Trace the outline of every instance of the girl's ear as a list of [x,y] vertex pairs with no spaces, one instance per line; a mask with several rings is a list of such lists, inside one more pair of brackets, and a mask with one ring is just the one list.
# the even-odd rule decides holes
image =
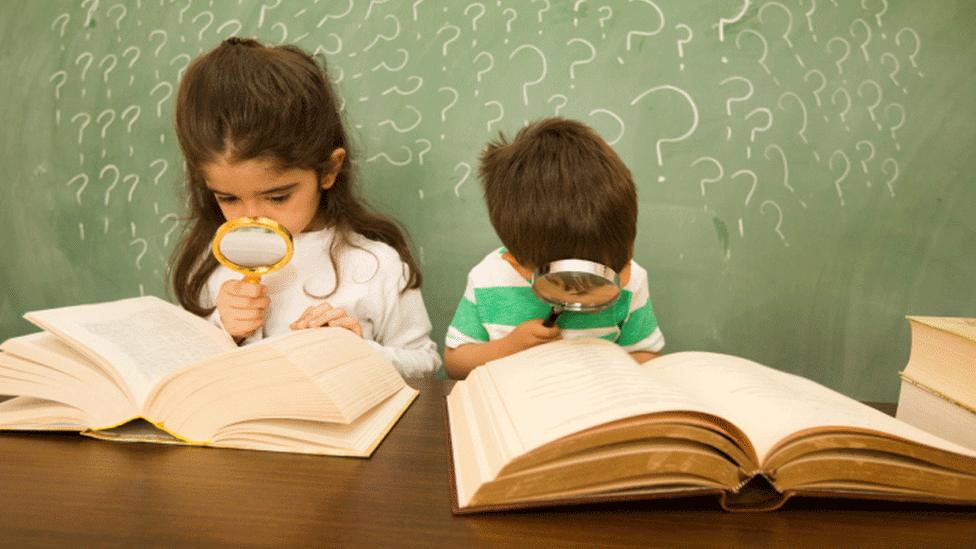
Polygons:
[[345,148],[337,148],[332,153],[330,157],[330,164],[328,170],[323,175],[321,180],[320,187],[324,190],[330,189],[334,184],[343,164],[346,154]]

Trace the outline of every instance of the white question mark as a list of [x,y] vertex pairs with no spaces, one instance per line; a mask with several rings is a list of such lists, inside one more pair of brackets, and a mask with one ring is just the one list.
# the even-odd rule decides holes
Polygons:
[[206,18],[206,23],[202,26],[198,32],[198,41],[203,41],[203,35],[206,31],[213,23],[215,19],[215,15],[211,12],[206,10],[200,12],[191,19],[191,24],[196,24],[198,19],[202,17]]
[[403,90],[397,85],[392,86],[381,93],[384,96],[392,92],[402,96],[407,96],[417,92],[423,86],[423,79],[415,74],[407,78],[408,81],[416,81],[416,84],[412,90]]
[[[747,90],[745,94],[741,96],[733,96],[726,100],[726,112],[730,118],[732,114],[731,109],[732,103],[737,102],[746,101],[753,95],[754,91],[753,84],[747,78],[740,76],[731,76],[720,82],[720,86],[723,86],[728,83],[734,81],[740,81],[745,83],[747,87]],[[726,139],[730,141],[732,132],[731,126],[727,124],[726,131]]]
[[[384,21],[392,19],[394,24],[394,29],[388,37],[386,34],[381,33],[376,36],[371,43],[366,46],[362,51],[364,52],[368,51],[373,47],[381,40],[385,42],[390,42],[396,39],[399,35],[401,31],[401,27],[399,19],[395,15],[389,14],[384,17]],[[460,29],[458,29],[458,34],[460,34]]]
[[576,0],[573,5],[573,10],[574,14],[573,23],[574,27],[578,27],[578,16],[579,8],[582,3],[587,0]]
[[839,75],[843,75],[843,63],[849,58],[850,52],[850,44],[846,39],[839,37],[832,37],[828,42],[826,46],[827,52],[833,54],[831,45],[835,42],[839,42],[845,46],[844,54],[837,60],[835,62]]
[[80,7],[85,8],[87,3],[88,10],[86,13],[86,18],[83,24],[83,28],[90,28],[91,21],[95,11],[98,9],[99,0],[83,0]]
[[164,239],[163,244],[164,247],[168,246],[168,242],[171,234],[180,224],[179,218],[176,214],[172,213],[168,213],[159,220],[161,224],[166,222],[167,220],[172,221],[171,225],[164,235]]
[[[237,35],[243,27],[242,23],[237,19],[229,19],[216,28],[215,33],[220,37],[224,39]],[[225,29],[231,25],[235,26],[234,30],[225,33]]]
[[649,31],[641,31],[633,30],[628,32],[626,36],[625,47],[626,51],[631,51],[632,45],[632,38],[635,36],[651,37],[661,32],[665,25],[665,18],[664,14],[658,6],[651,0],[629,0],[629,2],[638,1],[645,3],[651,7],[654,10],[659,21],[659,25],[656,29]]
[[783,184],[791,193],[796,191],[789,183],[789,167],[785,152],[783,150],[778,144],[770,144],[764,149],[764,154],[767,159],[772,160],[769,154],[771,150],[775,150],[779,155],[783,170]]
[[[915,46],[913,53],[909,56],[909,60],[913,68],[917,68],[917,63],[915,59],[919,52],[921,45],[921,41],[919,36],[915,30],[909,27],[906,27],[901,29],[896,33],[895,38],[896,45],[900,47],[901,46],[900,37],[902,33],[907,32],[914,38]],[[925,77],[921,71],[917,71],[919,77]]]
[[161,36],[162,38],[159,45],[155,48],[154,53],[154,57],[158,57],[161,50],[164,47],[168,40],[168,36],[167,32],[163,30],[158,29],[150,32],[148,39],[150,43],[153,41],[153,37],[157,35]]
[[804,75],[804,82],[807,82],[810,75],[815,74],[820,77],[820,86],[812,92],[815,98],[817,106],[821,108],[822,104],[821,99],[819,94],[826,88],[827,82],[825,75],[817,69],[812,69]]
[[83,173],[79,173],[66,182],[66,186],[71,187],[77,180],[82,182],[78,189],[76,193],[76,200],[79,205],[81,205],[81,196],[83,192],[89,183],[89,178],[87,174]]
[[[543,20],[543,16],[542,14],[550,10],[551,6],[550,5],[550,0],[531,0],[532,3],[539,2],[539,1],[544,2],[544,7],[537,12],[537,16],[540,27]],[[543,31],[541,28],[538,30],[538,34],[542,35]]]
[[66,26],[70,20],[70,15],[67,13],[62,13],[53,20],[50,27],[53,31],[56,25],[57,26],[59,22],[61,23],[59,33],[59,38],[63,38],[64,36]]
[[497,116],[487,122],[487,130],[490,131],[493,124],[498,122],[504,118],[504,107],[499,101],[493,100],[484,103],[484,107],[485,106],[493,105],[497,107],[499,112]]
[[161,81],[154,86],[150,91],[150,95],[153,97],[158,89],[165,89],[165,95],[157,102],[156,107],[157,117],[162,117],[162,104],[171,97],[173,90],[173,86],[167,81]]
[[[92,64],[94,57],[92,53],[87,51],[78,55],[75,60],[74,64],[77,66],[83,59],[85,60],[84,65],[81,71],[81,81],[83,85],[86,77],[87,72]],[[83,87],[81,91],[82,98],[86,93],[86,89]]]
[[100,135],[103,140],[105,139],[106,135],[107,128],[113,123],[116,118],[116,113],[114,109],[109,108],[102,111],[96,118],[96,123],[101,125],[103,116],[107,118],[107,120],[101,129]]
[[104,202],[105,206],[109,206],[110,194],[119,182],[120,176],[121,175],[118,167],[113,164],[108,164],[103,167],[99,173],[99,181],[103,178],[108,171],[113,171],[114,175],[113,181],[106,190]]
[[131,180],[132,183],[127,194],[127,203],[132,203],[133,196],[136,188],[140,181],[140,177],[135,174],[127,174],[122,180],[123,184]]
[[150,168],[154,167],[157,164],[161,164],[161,170],[154,176],[153,181],[154,185],[158,185],[160,178],[164,175],[168,168],[168,163],[165,159],[157,158],[150,163]]
[[700,180],[701,193],[704,198],[706,195],[706,190],[705,183],[713,183],[719,181],[724,175],[724,170],[722,165],[716,158],[704,156],[697,159],[691,163],[692,168],[701,162],[706,161],[710,162],[718,168],[718,175],[713,178],[704,178]]
[[[353,7],[353,0],[347,0],[347,7],[342,13],[325,15],[316,25],[317,28],[321,28],[324,23],[330,19],[334,19],[336,20],[341,19],[348,15],[352,11]],[[416,5],[420,3],[419,1],[414,3],[414,17],[416,20]]]
[[183,63],[177,72],[177,80],[181,79],[184,72],[191,60],[190,54],[182,53],[176,55],[170,60],[169,65],[172,66],[179,59],[183,59]]
[[851,131],[847,124],[846,117],[851,109],[852,103],[850,95],[845,88],[838,88],[831,94],[831,103],[836,106],[836,102],[835,100],[838,94],[842,95],[845,99],[845,107],[839,114],[841,121],[845,126],[846,131]]
[[[441,110],[440,115],[442,122],[446,122],[446,113],[457,103],[459,95],[457,91],[453,88],[447,87],[438,88],[438,92],[445,91],[450,92],[453,96],[450,102]],[[445,138],[445,134],[442,133],[440,136],[441,140]]]
[[126,115],[131,112],[134,113],[131,119],[127,123],[127,133],[131,133],[132,127],[141,114],[141,108],[137,105],[132,105],[123,110],[120,116],[123,121],[127,120],[126,119]]
[[556,105],[555,109],[554,116],[559,116],[559,111],[563,108],[568,104],[568,99],[565,95],[559,94],[554,94],[548,99],[547,103],[551,104],[553,101],[553,99],[559,98],[562,100],[560,104]]
[[898,142],[895,134],[896,130],[900,129],[906,122],[906,113],[904,107],[898,103],[890,103],[885,107],[884,111],[886,119],[890,118],[888,113],[890,109],[894,108],[901,113],[897,124],[889,128],[892,139],[895,143],[896,150],[900,150],[901,148]]
[[[740,20],[746,13],[750,5],[750,0],[744,0],[741,9],[731,19],[721,18],[719,19],[718,28],[720,42],[724,42],[725,36],[725,28],[726,24],[733,24]],[[721,63],[728,63],[728,60],[726,56],[721,56]]]
[[763,126],[756,126],[751,129],[750,134],[750,144],[747,148],[747,158],[751,158],[751,144],[754,143],[756,133],[768,131],[772,127],[773,121],[773,115],[769,108],[760,107],[755,109],[745,116],[745,120],[747,120],[757,113],[765,113],[767,116],[767,123]]
[[849,32],[853,38],[857,38],[854,28],[859,22],[864,29],[866,36],[864,42],[861,43],[859,47],[866,62],[870,62],[870,57],[867,48],[872,36],[870,25],[862,19],[858,18],[851,22],[849,28]]
[[[483,75],[490,71],[494,66],[494,57],[490,53],[486,51],[482,51],[475,56],[472,63],[477,63],[479,58],[483,56],[487,57],[488,61],[487,67],[476,72],[476,81],[480,84]],[[475,92],[476,97],[478,94],[478,89]]]
[[[881,28],[882,26],[882,22],[881,18],[884,13],[886,13],[888,6],[887,0],[880,0],[882,4],[882,9],[874,14],[878,27]],[[866,7],[867,0],[861,0],[861,8],[867,10],[867,5]],[[886,38],[886,34],[882,34],[882,38]]]
[[137,238],[132,240],[129,244],[130,247],[134,245],[141,245],[141,249],[136,258],[135,263],[137,270],[141,270],[141,260],[145,255],[147,251],[148,247],[147,241],[143,238]]
[[816,0],[811,0],[811,8],[804,14],[807,21],[808,30],[811,34],[812,42],[818,42],[817,36],[813,28],[812,17],[813,14],[816,10]]
[[[99,68],[104,68],[103,77],[103,81],[106,86],[106,95],[108,99],[111,99],[111,91],[108,85],[108,79],[109,75],[115,68],[118,60],[116,55],[109,53],[99,62]],[[107,67],[103,65],[108,61]]]
[[[768,44],[765,38],[757,31],[750,29],[745,29],[736,36],[735,42],[736,48],[741,50],[741,40],[743,36],[750,35],[755,35],[760,42],[762,47],[762,53],[757,62],[768,75],[772,75],[771,70],[765,62],[768,55]],[[778,83],[778,78],[773,80]]]
[[468,17],[471,8],[479,8],[480,10],[471,20],[472,30],[477,32],[477,21],[485,14],[486,10],[484,4],[475,2],[468,5],[464,10],[464,15]]
[[[588,58],[576,60],[570,64],[570,76],[571,80],[575,81],[575,66],[586,64],[592,62],[596,57],[596,49],[591,43],[584,39],[580,38],[573,38],[566,42],[566,46],[575,43],[581,43],[587,46],[590,50],[590,55]],[[574,88],[576,84],[571,84],[570,87]]]
[[[609,6],[602,6],[597,11],[602,14],[606,13],[602,17],[598,18],[599,25],[602,31],[605,26],[605,22],[612,18],[613,12],[612,8]],[[601,33],[602,38],[606,39],[606,32]]]
[[[107,10],[106,14],[110,17],[114,9],[120,8],[121,12],[119,16],[115,21],[115,24],[117,31],[121,30],[120,26],[121,22],[126,16],[127,12],[127,8],[122,4],[115,4]],[[121,35],[117,37],[117,41],[121,42]]]
[[[691,28],[687,25],[683,24],[679,24],[674,27],[677,29],[684,29],[687,31],[687,35],[684,39],[679,38],[677,41],[677,47],[680,60],[683,59],[684,54],[683,47],[684,44],[690,43],[693,37],[693,32]],[[682,61],[679,65],[679,69],[683,71],[685,66]]]
[[[510,14],[510,17],[506,21],[506,34],[510,34],[511,30],[512,24],[517,18],[517,12],[512,8],[507,8],[501,12],[505,15]],[[510,39],[506,37],[504,43],[508,43]]]
[[60,99],[60,90],[66,82],[67,78],[67,73],[63,70],[59,70],[52,74],[49,78],[49,82],[53,81],[55,78],[60,77],[58,83],[54,86],[55,92],[55,99],[58,100]]
[[[862,144],[868,147],[869,154],[866,158],[859,160],[864,174],[868,174],[868,167],[867,163],[874,159],[875,155],[875,146],[870,141],[864,140],[856,142],[856,150],[860,151]],[[867,187],[871,187],[871,182],[867,179],[866,184]]]
[[[454,35],[442,44],[442,57],[446,57],[448,45],[458,39],[461,33],[460,27],[448,24],[445,24],[436,31],[435,35],[435,39],[440,36],[441,32],[448,30],[453,31]],[[446,72],[446,66],[442,65],[442,70]]]
[[461,186],[466,180],[469,176],[472,170],[471,166],[467,163],[463,162],[460,162],[454,166],[454,172],[457,173],[459,167],[464,169],[464,174],[462,177],[454,187],[454,192],[457,197],[460,197],[459,190]]
[[[282,0],[274,0],[274,5],[262,4],[259,12],[259,16],[257,24],[258,29],[262,27],[266,16],[267,11],[276,8],[281,4]],[[182,20],[182,11],[181,13],[181,22]],[[368,18],[368,11],[366,16]]]
[[730,176],[730,180],[733,180],[740,176],[748,176],[752,181],[749,192],[747,194],[744,201],[744,206],[748,206],[757,187],[758,181],[757,175],[753,170],[743,169],[734,173]]
[[783,215],[782,210],[778,204],[771,200],[764,200],[760,207],[760,215],[764,214],[765,206],[770,205],[776,209],[778,217],[774,230],[781,239],[786,247],[789,247],[789,244],[781,230],[783,219]]
[[625,125],[621,117],[608,109],[599,108],[592,110],[589,114],[591,117],[595,114],[599,113],[606,114],[616,121],[619,126],[619,134],[613,139],[607,141],[607,144],[611,146],[615,145],[623,136],[625,132]]
[[407,165],[412,161],[412,150],[406,146],[401,146],[399,147],[407,152],[405,160],[399,161],[392,159],[386,152],[381,152],[368,158],[366,162],[369,163],[381,158],[385,159],[391,165],[399,167]]
[[784,104],[784,100],[787,96],[793,98],[799,105],[801,109],[802,119],[802,124],[797,133],[804,143],[808,143],[807,137],[805,135],[805,131],[807,127],[808,121],[807,107],[799,95],[791,91],[782,93],[778,100],[778,105],[781,110],[786,110]]
[[845,207],[845,202],[841,186],[841,182],[848,176],[851,167],[849,158],[844,151],[838,149],[833,152],[830,157],[828,163],[830,171],[832,172],[834,168],[834,158],[840,156],[845,161],[845,167],[842,174],[833,182],[837,191],[841,207]]
[[886,158],[882,163],[881,168],[882,172],[887,176],[889,171],[885,168],[890,165],[892,169],[892,173],[890,177],[885,183],[889,190],[890,196],[894,197],[895,193],[893,188],[893,184],[897,179],[899,175],[899,170],[897,161],[892,158]]
[[423,165],[423,158],[425,154],[429,152],[432,148],[432,144],[429,140],[421,138],[414,141],[418,144],[423,143],[427,145],[423,150],[418,153],[418,161],[419,165]]
[[[663,160],[661,147],[663,143],[668,142],[674,143],[682,141],[690,136],[697,129],[699,121],[699,116],[697,107],[691,96],[684,90],[672,85],[660,85],[651,88],[643,92],[634,98],[630,104],[633,106],[641,99],[649,94],[661,91],[669,91],[677,93],[683,97],[691,106],[693,118],[691,126],[685,133],[679,136],[671,138],[662,138],[658,139],[655,146],[659,168],[663,168]],[[658,182],[665,182],[665,175],[659,175]]]
[[84,132],[87,127],[91,121],[91,117],[88,113],[84,112],[79,112],[70,119],[70,122],[73,123],[80,118],[84,121],[79,125],[78,140],[78,144],[82,145]]
[[863,97],[862,90],[866,84],[873,86],[876,92],[876,99],[872,104],[867,106],[867,110],[872,121],[876,123],[878,130],[882,130],[882,125],[877,120],[875,109],[879,106],[882,101],[883,93],[880,85],[876,82],[872,80],[865,80],[858,86],[857,93],[859,97]]
[[416,128],[422,122],[422,114],[415,106],[407,104],[403,107],[410,110],[417,116],[417,120],[413,123],[405,127],[400,127],[391,119],[384,120],[378,123],[378,126],[390,125],[397,133],[406,133]]
[[527,91],[529,86],[537,84],[543,81],[547,74],[547,61],[543,52],[536,46],[529,44],[523,44],[513,50],[509,57],[510,61],[520,50],[527,49],[537,52],[542,62],[542,71],[540,75],[536,80],[524,82],[522,86],[523,94],[523,101],[525,106],[528,106],[528,96]]
[[[886,58],[890,58],[894,67],[892,71],[888,75],[890,80],[897,86],[901,87],[901,84],[897,81],[896,76],[900,69],[900,64],[896,56],[889,52],[887,52],[881,55],[881,65],[884,66]],[[907,88],[903,87],[901,88],[903,93],[907,94]]]
[[[122,58],[125,59],[127,54],[131,52],[134,54],[129,62],[127,66],[130,71],[134,65],[141,55],[141,50],[136,46],[130,46],[123,51],[121,55]],[[130,74],[129,81],[130,87],[133,83],[135,74]]]

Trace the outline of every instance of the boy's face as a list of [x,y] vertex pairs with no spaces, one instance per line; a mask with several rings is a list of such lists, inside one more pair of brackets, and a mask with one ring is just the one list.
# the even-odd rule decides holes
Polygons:
[[[212,192],[225,219],[260,216],[271,218],[281,224],[293,234],[322,228],[323,221],[318,214],[318,209],[321,193],[333,186],[338,169],[320,179],[314,170],[296,168],[280,170],[272,160],[259,158],[233,162],[222,156],[217,161],[204,165],[202,170],[207,186]],[[337,152],[342,151],[338,160],[340,167],[345,152],[338,148]]]

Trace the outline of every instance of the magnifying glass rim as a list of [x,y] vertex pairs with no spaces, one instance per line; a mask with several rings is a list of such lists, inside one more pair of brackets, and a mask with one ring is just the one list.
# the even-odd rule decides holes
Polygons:
[[[284,226],[272,219],[265,217],[242,217],[224,222],[216,232],[211,245],[212,252],[219,263],[232,270],[241,274],[262,276],[277,270],[289,262],[292,257],[294,251],[292,235]],[[240,228],[255,227],[267,229],[281,237],[286,242],[286,250],[284,256],[274,264],[256,267],[247,267],[241,266],[229,260],[219,249],[219,245],[226,233]]]
[[[621,289],[619,275],[612,269],[603,264],[587,260],[577,259],[564,259],[551,262],[539,268],[532,276],[531,284],[534,294],[545,302],[564,310],[576,312],[586,312],[602,310],[610,306],[619,299]],[[588,305],[578,302],[564,302],[554,303],[541,295],[536,288],[536,280],[551,274],[568,272],[581,273],[597,276],[613,283],[618,291],[614,299],[601,304]]]

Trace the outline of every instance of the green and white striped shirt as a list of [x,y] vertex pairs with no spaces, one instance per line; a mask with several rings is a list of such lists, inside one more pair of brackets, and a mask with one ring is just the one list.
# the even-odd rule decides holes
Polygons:
[[[548,316],[550,306],[535,296],[529,283],[503,257],[504,247],[490,253],[470,271],[464,295],[461,299],[446,335],[445,344],[447,348],[455,348],[468,343],[481,343],[502,338],[523,322]],[[641,351],[659,352],[664,346],[664,337],[657,323],[649,295],[646,270],[632,260],[630,277],[617,302],[606,310],[594,313],[564,311],[557,320],[563,338],[584,337],[596,337],[615,342],[628,352]]]

